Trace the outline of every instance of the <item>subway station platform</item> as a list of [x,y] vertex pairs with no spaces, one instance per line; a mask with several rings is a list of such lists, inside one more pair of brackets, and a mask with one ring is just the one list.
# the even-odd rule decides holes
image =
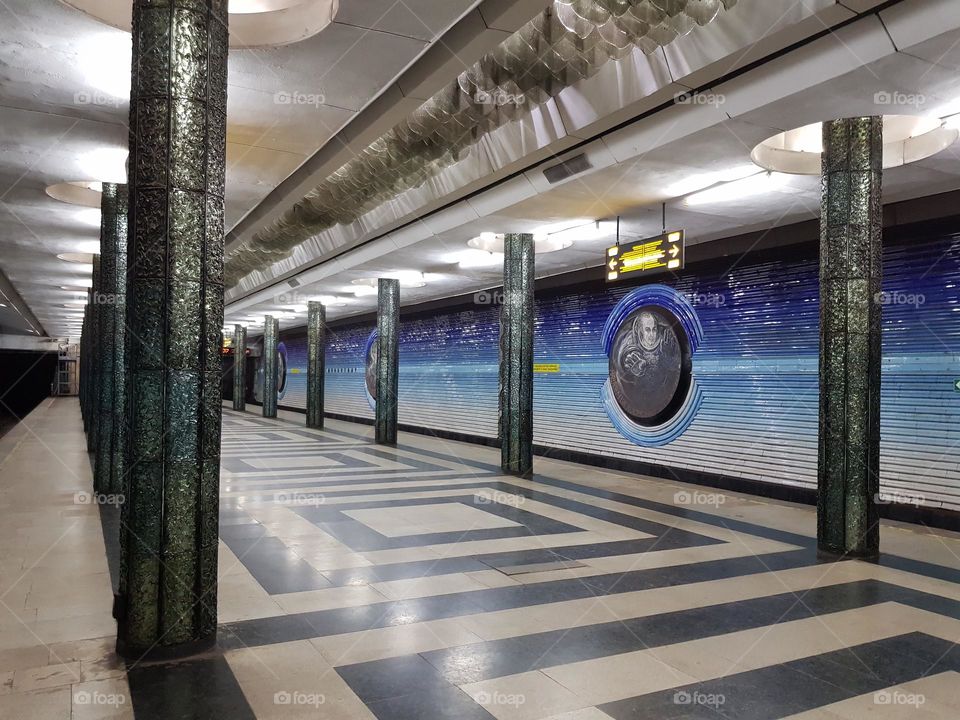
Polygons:
[[369,426],[331,420],[323,431],[305,429],[302,415],[282,411],[277,421],[224,409],[220,513],[219,630],[216,650],[181,662],[126,663],[115,656],[111,579],[113,507],[96,503],[76,399],[47,400],[0,442],[0,469],[8,480],[0,491],[0,718],[55,718],[473,718],[593,720],[636,718],[946,718],[960,715],[960,537],[922,527],[883,523],[881,561],[818,562],[814,509],[540,458],[532,481],[502,476],[497,450],[401,432],[397,449],[373,445]]

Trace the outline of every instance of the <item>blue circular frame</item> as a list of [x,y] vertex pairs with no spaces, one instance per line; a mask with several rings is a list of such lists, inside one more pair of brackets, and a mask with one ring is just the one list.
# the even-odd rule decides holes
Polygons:
[[373,344],[377,341],[378,335],[378,330],[374,329],[367,338],[362,357],[362,364],[364,369],[363,386],[366,397],[369,405],[372,410],[376,411],[376,401],[369,391],[366,381],[367,359]]
[[287,379],[288,365],[288,358],[286,346],[284,342],[278,342],[277,351],[278,356],[282,356],[283,360],[282,366],[284,373],[280,374],[281,364],[278,357],[277,369],[278,373],[277,381],[278,393],[278,401],[283,399],[287,393],[288,385]]
[[[661,284],[655,284],[637,288],[625,296],[615,307],[606,321],[602,335],[604,354],[609,358],[618,330],[630,314],[641,307],[652,305],[668,310],[677,318],[687,337],[692,360],[703,339],[703,328],[692,305],[684,296],[672,288]],[[685,399],[681,407],[669,420],[655,427],[644,427],[633,421],[620,407],[615,398],[608,377],[601,390],[601,402],[611,422],[621,435],[637,445],[645,447],[659,447],[674,441],[689,427],[702,405],[703,395],[694,373]]]

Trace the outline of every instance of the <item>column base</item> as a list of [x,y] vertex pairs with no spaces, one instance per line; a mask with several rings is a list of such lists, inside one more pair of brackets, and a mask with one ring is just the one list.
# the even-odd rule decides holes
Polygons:
[[531,480],[533,479],[534,475],[533,471],[520,472],[501,468],[502,474],[522,479]]
[[150,648],[136,648],[126,646],[122,639],[118,637],[116,648],[117,654],[126,660],[138,662],[168,661],[182,659],[207,653],[217,645],[217,635],[210,637],[192,641],[174,646],[157,646]]
[[847,560],[857,560],[869,562],[873,562],[879,560],[880,554],[879,549],[875,550],[861,552],[847,551],[840,551],[830,548],[817,547],[817,559],[824,562],[835,562]]

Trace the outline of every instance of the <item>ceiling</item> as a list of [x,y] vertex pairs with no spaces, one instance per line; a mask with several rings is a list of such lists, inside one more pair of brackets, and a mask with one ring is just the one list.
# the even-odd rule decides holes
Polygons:
[[[960,22],[953,0],[903,0],[876,13],[874,0],[740,0],[728,15],[649,56],[634,52],[480,140],[462,160],[425,183],[377,207],[351,225],[331,228],[298,247],[290,258],[253,273],[227,292],[227,324],[242,322],[256,335],[263,314],[281,314],[281,327],[304,325],[306,299],[326,297],[331,320],[369,313],[377,307],[375,295],[355,296],[356,281],[410,270],[425,273],[425,285],[400,290],[404,306],[499,286],[500,266],[460,267],[467,241],[482,233],[570,229],[571,248],[536,257],[539,278],[602,264],[603,250],[613,239],[612,224],[595,222],[621,216],[623,233],[638,236],[659,233],[664,207],[668,226],[686,228],[688,243],[708,242],[816,217],[819,212],[819,179],[791,175],[750,195],[692,205],[687,193],[717,182],[717,174],[748,166],[752,147],[775,133],[828,118],[872,113],[949,116],[960,111]],[[545,0],[406,0],[343,0],[334,23],[309,41],[270,50],[234,51],[230,55],[227,201],[228,245],[236,246],[278,217],[356,152],[396,123],[460,71],[543,8]],[[56,259],[56,253],[94,250],[98,235],[97,213],[48,199],[42,189],[59,181],[93,179],[88,164],[125,143],[126,101],[78,105],[75,92],[102,101],[83,68],[85,53],[123,36],[52,0],[5,0],[0,10],[0,267],[24,301],[21,319],[32,311],[47,334],[73,335],[79,309],[62,307],[83,293],[59,288],[89,285],[89,269]],[[932,157],[884,173],[884,201],[892,202],[960,188],[960,143]],[[558,184],[547,183],[542,168],[583,153],[593,167]],[[315,103],[296,105],[275,102],[278,92],[318,96]],[[679,94],[698,89],[695,101]]]
[[[99,239],[99,211],[58,202],[45,195],[46,186],[67,181],[123,181],[129,106],[130,34],[107,26],[57,0],[4,0],[0,5],[0,268],[9,278],[27,317],[32,310],[34,328],[21,314],[0,320],[3,332],[75,336],[82,309],[63,306],[84,299],[82,287],[90,284],[90,266],[58,260],[58,253],[96,251]],[[231,51],[229,59],[226,213],[229,230],[335,137],[340,138],[377,98],[478,4],[480,0],[349,0],[342,2],[334,22],[313,37],[290,46]]]
[[[311,297],[337,297],[327,314],[334,320],[375,311],[375,296],[354,297],[355,280],[412,271],[426,272],[426,285],[401,289],[401,302],[406,305],[497,287],[503,279],[501,266],[461,268],[457,263],[469,239],[483,232],[514,232],[581,227],[564,235],[576,241],[569,249],[537,256],[538,278],[602,264],[604,248],[613,242],[612,223],[596,232],[593,220],[622,217],[622,231],[638,237],[660,233],[664,203],[668,227],[685,227],[689,243],[707,242],[818,217],[820,198],[818,177],[784,176],[754,194],[712,203],[692,204],[683,196],[714,181],[712,173],[750,166],[750,151],[757,143],[781,131],[830,118],[865,114],[950,115],[960,112],[960,18],[949,0],[907,0],[874,14],[868,4],[742,0],[723,24],[720,20],[667,47],[663,56],[637,54],[610,65],[609,70],[566,90],[502,132],[478,142],[475,152],[422,188],[408,192],[349,228],[338,227],[304,244],[291,258],[252,276],[228,292],[227,323],[244,322],[259,330],[250,320],[280,311],[284,328],[304,324],[303,304]],[[932,157],[884,172],[885,203],[960,189],[960,143]],[[554,186],[545,181],[542,169],[584,152],[593,168]],[[676,103],[672,99],[687,86],[702,89],[698,102]],[[760,47],[769,59],[731,77],[725,71],[755,60]],[[621,125],[624,119],[646,112],[640,119]]]

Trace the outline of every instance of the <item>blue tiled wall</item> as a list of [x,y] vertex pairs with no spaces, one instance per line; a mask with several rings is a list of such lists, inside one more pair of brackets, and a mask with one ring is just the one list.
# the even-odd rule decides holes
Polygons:
[[[535,379],[535,442],[539,444],[771,482],[812,487],[816,485],[818,388],[818,292],[816,250],[811,244],[808,258],[719,264],[711,274],[687,274],[671,284],[693,301],[704,329],[704,341],[694,360],[694,372],[704,391],[704,405],[688,430],[677,441],[659,448],[640,448],[619,436],[600,404],[600,390],[608,374],[600,339],[606,317],[629,286],[542,298],[537,302],[536,362],[560,364],[560,373],[538,374]],[[885,252],[885,290],[881,481],[884,489],[923,494],[929,504],[960,507],[960,394],[953,387],[960,374],[960,241],[949,237],[888,247]],[[399,419],[401,423],[492,437],[497,433],[497,361],[498,309],[492,305],[401,323]],[[363,347],[372,324],[335,329],[327,351],[327,410],[359,417],[373,417],[363,392]],[[288,355],[288,385],[281,406],[305,407],[305,338],[290,334],[285,338]]]

